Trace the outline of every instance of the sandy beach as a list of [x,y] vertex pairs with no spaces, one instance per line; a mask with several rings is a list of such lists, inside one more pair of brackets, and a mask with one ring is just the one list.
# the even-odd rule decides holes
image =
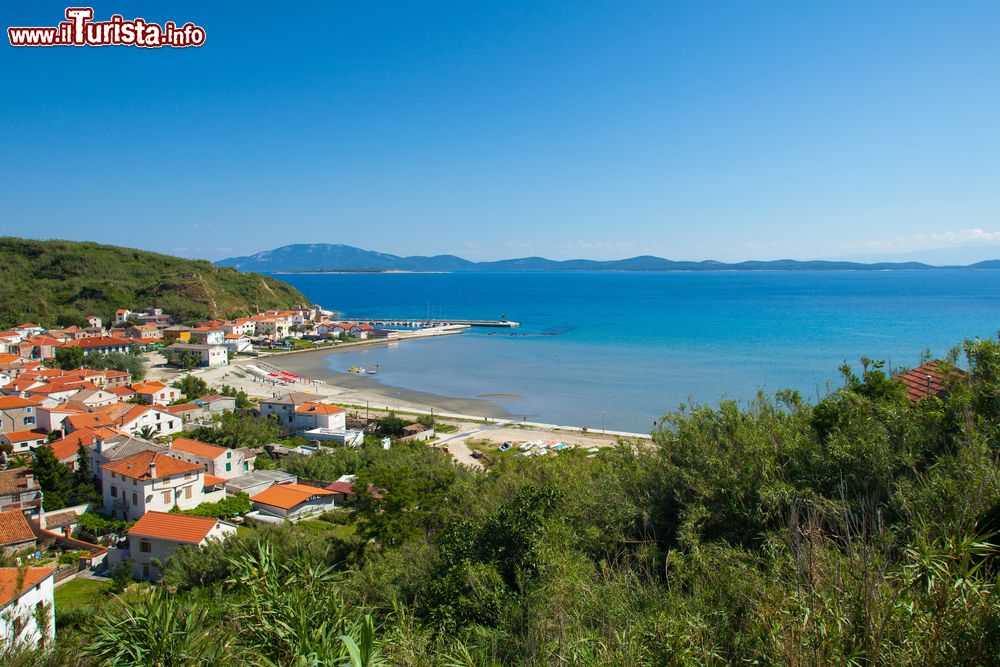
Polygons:
[[[417,414],[429,414],[458,427],[457,433],[443,434],[440,441],[459,462],[474,466],[481,465],[471,455],[466,441],[485,441],[494,446],[506,441],[521,442],[529,440],[558,440],[575,446],[602,447],[612,446],[621,439],[636,440],[649,438],[648,434],[613,431],[595,431],[575,426],[532,422],[513,417],[487,399],[447,397],[383,385],[373,378],[331,371],[323,361],[329,354],[337,354],[337,349],[322,349],[235,359],[229,367],[202,368],[190,372],[214,387],[229,385],[246,392],[251,398],[268,398],[290,392],[312,393],[325,400],[352,408],[360,415],[378,416],[389,411]],[[268,366],[299,376],[299,381],[283,383],[262,382],[243,369],[247,365]],[[164,366],[161,354],[149,354],[150,366],[147,378],[169,383],[184,375],[184,371]],[[381,341],[372,341],[368,344],[385,344]]]

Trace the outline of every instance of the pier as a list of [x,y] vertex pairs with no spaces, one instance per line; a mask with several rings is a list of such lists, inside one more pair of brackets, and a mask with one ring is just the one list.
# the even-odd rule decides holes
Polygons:
[[506,320],[482,320],[460,319],[410,319],[388,318],[371,318],[369,319],[352,320],[360,323],[364,323],[373,326],[390,327],[394,326],[399,327],[422,328],[455,325],[461,325],[473,327],[515,328],[520,326],[518,322]]

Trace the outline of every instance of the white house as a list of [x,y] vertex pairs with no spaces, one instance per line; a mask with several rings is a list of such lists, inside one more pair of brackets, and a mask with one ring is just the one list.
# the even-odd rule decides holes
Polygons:
[[151,381],[133,384],[131,388],[142,402],[149,404],[159,403],[160,404],[166,404],[178,399],[181,394],[180,390],[157,381]]
[[11,444],[13,454],[27,453],[46,443],[48,434],[40,430],[32,430],[30,431],[20,431],[4,433],[0,433],[0,443]]
[[253,348],[251,339],[244,335],[238,334],[225,334],[222,344],[229,352],[234,353],[252,352]]
[[190,334],[189,339],[192,344],[212,345],[222,345],[225,332],[223,328],[209,327],[197,327],[190,330]]
[[246,458],[244,450],[225,448],[188,438],[178,438],[171,441],[168,454],[181,460],[201,466],[207,473],[227,480],[254,472],[255,457]]
[[197,353],[200,358],[200,364],[203,366],[215,367],[228,365],[228,351],[223,345],[215,345],[184,343],[175,343],[166,349]]
[[145,579],[158,579],[161,573],[156,563],[164,564],[178,548],[185,546],[199,548],[214,540],[224,540],[237,532],[236,526],[218,519],[157,511],[150,511],[141,517],[128,531],[129,553],[135,564],[135,577]]
[[118,309],[115,313],[113,324],[117,325],[121,325],[126,323],[132,314],[131,310],[125,309]]
[[293,429],[297,434],[314,429],[323,429],[327,431],[346,431],[346,412],[344,408],[334,405],[316,402],[307,402],[295,407]]
[[335,492],[324,489],[298,484],[272,486],[250,498],[256,510],[264,514],[294,521],[312,515],[326,512],[335,508]]
[[175,505],[181,509],[191,509],[204,502],[217,502],[225,497],[225,492],[213,479],[209,481],[210,492],[206,493],[205,471],[199,466],[155,451],[146,451],[102,465],[102,488],[105,508],[110,510],[113,517],[135,520],[149,511],[170,511]]
[[335,431],[346,430],[346,411],[339,406],[318,402],[315,395],[301,392],[294,392],[262,401],[260,405],[260,412],[262,416],[276,415],[284,428],[297,433],[303,433],[308,430],[319,428]]
[[251,336],[255,334],[255,324],[253,320],[249,318],[238,318],[230,322],[223,324],[223,331],[228,335],[247,336]]
[[153,437],[164,437],[179,432],[183,429],[183,419],[155,406],[141,405],[135,405],[118,419],[120,430],[135,435],[140,434],[144,428],[148,427],[153,433]]
[[54,578],[55,567],[30,567],[23,570],[23,578],[18,567],[0,567],[0,650],[12,645],[35,649],[39,644],[54,641],[55,635]]

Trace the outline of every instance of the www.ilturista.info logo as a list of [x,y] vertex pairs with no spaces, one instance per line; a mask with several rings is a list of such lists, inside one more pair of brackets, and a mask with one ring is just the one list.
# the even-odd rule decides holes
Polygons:
[[94,46],[134,46],[146,48],[172,47],[179,48],[201,46],[206,41],[205,29],[190,22],[178,27],[175,22],[169,21],[162,25],[147,22],[142,18],[127,20],[118,14],[112,15],[108,21],[93,21],[94,11],[89,7],[70,7],[65,10],[66,21],[61,21],[56,27],[11,27],[7,29],[10,44],[15,47]]

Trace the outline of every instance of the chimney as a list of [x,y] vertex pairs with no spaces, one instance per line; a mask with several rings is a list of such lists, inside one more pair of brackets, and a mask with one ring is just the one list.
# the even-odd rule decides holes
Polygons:
[[156,479],[157,475],[156,474],[156,458],[154,454],[154,458],[151,461],[149,467],[149,473],[152,479]]
[[95,451],[98,453],[103,453],[104,449],[104,439],[101,437],[97,437],[95,440]]
[[930,374],[926,375],[926,395],[929,397],[931,394],[931,382],[932,378]]
[[28,489],[35,489],[35,481],[33,472],[30,471],[24,474],[25,486]]

